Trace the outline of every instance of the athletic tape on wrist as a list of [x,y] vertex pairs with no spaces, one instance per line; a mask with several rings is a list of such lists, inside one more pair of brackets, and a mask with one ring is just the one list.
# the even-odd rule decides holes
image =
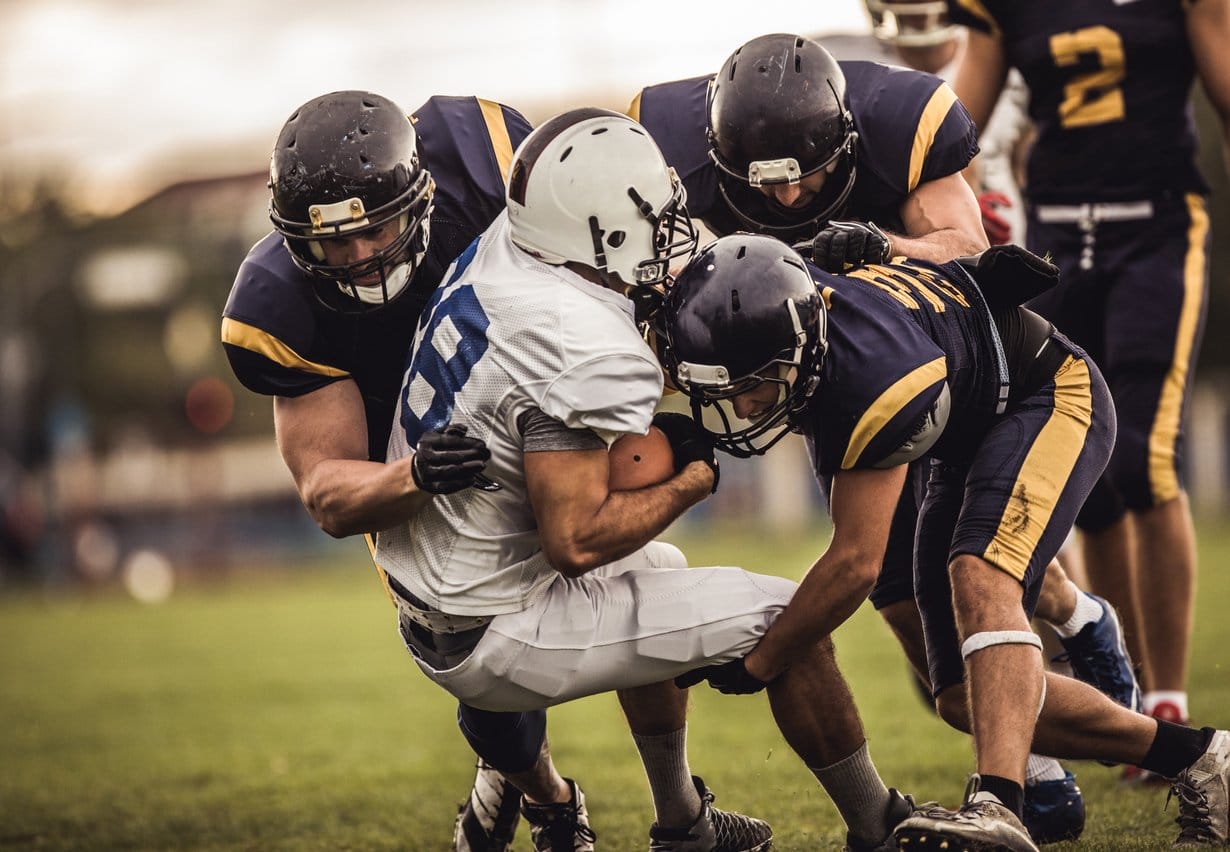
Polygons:
[[1011,630],[1003,631],[986,631],[973,634],[964,641],[961,648],[962,657],[966,659],[973,653],[995,645],[1012,644],[1019,644],[1032,645],[1042,652],[1042,643],[1039,637],[1031,631]]

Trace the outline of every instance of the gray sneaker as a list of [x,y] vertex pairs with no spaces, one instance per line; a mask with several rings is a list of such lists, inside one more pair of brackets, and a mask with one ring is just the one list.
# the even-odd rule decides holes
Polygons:
[[518,789],[506,781],[500,773],[479,759],[477,763],[474,785],[465,802],[460,806],[454,829],[454,852],[507,852],[511,847],[519,819],[522,794]]
[[715,797],[698,776],[692,776],[702,802],[701,813],[691,827],[680,829],[667,829],[654,824],[650,829],[650,852],[764,852],[772,847],[772,829],[766,822],[744,815],[722,811],[712,806]]
[[1201,757],[1177,776],[1172,785],[1171,794],[1179,799],[1179,814],[1176,820],[1181,830],[1174,844],[1177,847],[1230,844],[1230,731],[1220,730],[1214,733],[1208,747]]
[[573,793],[569,802],[542,804],[522,802],[522,814],[531,826],[531,836],[536,852],[593,852],[596,833],[590,828],[584,794],[572,779],[564,778]]
[[901,850],[952,849],[957,848],[967,852],[1039,852],[1018,816],[991,794],[979,791],[979,776],[974,774],[967,787],[963,806],[956,812],[934,809],[905,820],[897,827],[894,836]]
[[890,799],[885,812],[883,825],[884,833],[879,839],[870,841],[857,838],[848,833],[843,852],[895,852],[899,848],[894,836],[894,831],[899,824],[910,817],[931,815],[936,812],[953,813],[940,807],[937,802],[927,802],[920,805],[915,803],[911,796],[901,793],[894,788],[889,788]]

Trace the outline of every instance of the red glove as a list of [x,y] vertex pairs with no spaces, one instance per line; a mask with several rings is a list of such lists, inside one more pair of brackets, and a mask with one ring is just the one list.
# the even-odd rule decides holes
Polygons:
[[985,191],[978,196],[978,201],[982,217],[982,222],[989,241],[992,245],[1008,243],[1011,236],[1011,224],[998,214],[998,209],[1012,207],[1012,201],[1002,193],[994,191]]

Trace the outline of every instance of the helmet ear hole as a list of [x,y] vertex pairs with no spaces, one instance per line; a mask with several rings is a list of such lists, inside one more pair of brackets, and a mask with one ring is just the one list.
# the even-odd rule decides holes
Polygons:
[[611,231],[607,238],[607,244],[613,248],[619,248],[624,242],[626,238],[626,232],[621,230]]

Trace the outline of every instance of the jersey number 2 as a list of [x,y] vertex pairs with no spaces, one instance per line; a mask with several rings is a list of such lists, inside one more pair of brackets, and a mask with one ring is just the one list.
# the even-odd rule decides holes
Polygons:
[[1104,26],[1094,26],[1054,35],[1049,39],[1051,53],[1057,67],[1062,68],[1078,64],[1081,54],[1096,53],[1099,69],[1080,73],[1064,86],[1064,97],[1058,109],[1061,126],[1068,128],[1082,127],[1122,120],[1125,116],[1123,91],[1120,86],[1125,76],[1125,56],[1121,37],[1113,30]]

